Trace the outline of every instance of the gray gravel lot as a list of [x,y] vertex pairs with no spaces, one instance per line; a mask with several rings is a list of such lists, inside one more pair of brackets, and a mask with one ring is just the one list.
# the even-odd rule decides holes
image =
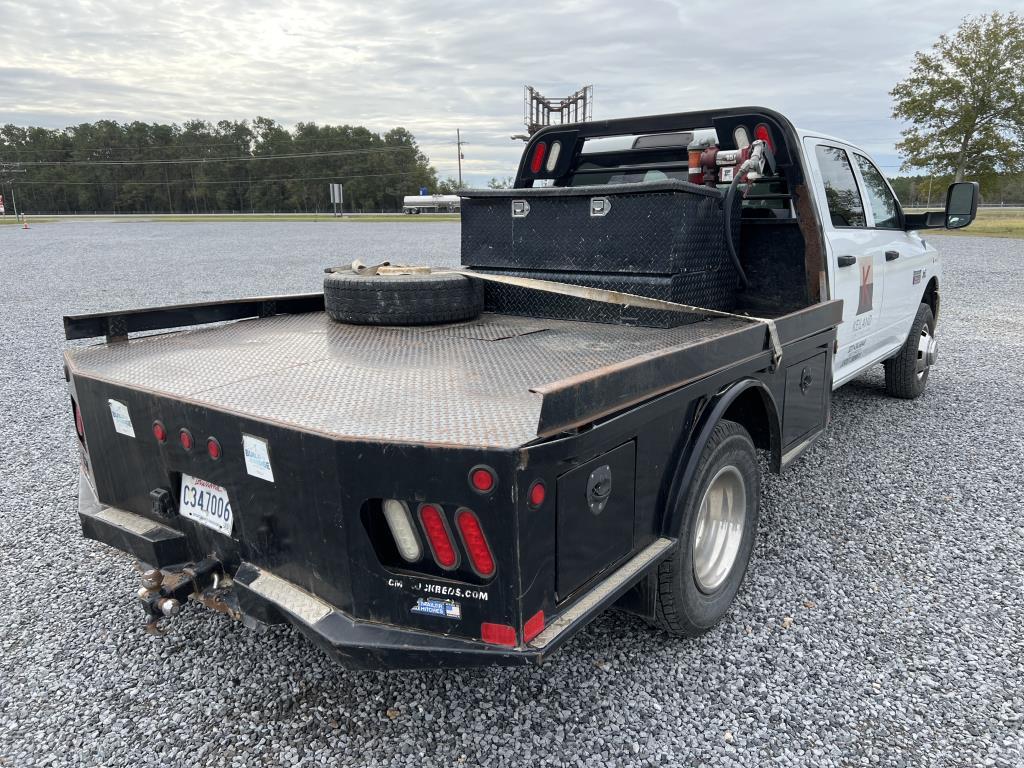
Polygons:
[[754,565],[733,611],[724,623],[699,641],[676,641],[626,616],[608,614],[594,623],[542,669],[356,674],[335,666],[295,632],[281,627],[261,636],[210,612],[187,609],[164,639],[146,635],[133,597],[139,581],[129,558],[79,536],[76,514],[77,480],[69,406],[60,366],[63,312],[317,289],[325,265],[386,257],[440,263],[457,258],[458,224],[256,223],[241,224],[63,223],[0,232],[0,766],[85,765],[360,765],[792,765],[1019,766],[1024,764],[1024,398],[1023,241],[942,238],[946,266],[940,360],[922,400],[901,403],[884,397],[881,367],[836,393],[831,431],[794,469],[766,483]]

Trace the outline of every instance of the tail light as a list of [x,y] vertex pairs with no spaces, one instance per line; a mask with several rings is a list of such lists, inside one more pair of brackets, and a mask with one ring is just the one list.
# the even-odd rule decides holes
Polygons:
[[190,431],[186,428],[180,428],[179,435],[180,443],[185,451],[191,451],[194,445],[194,439]]
[[763,123],[760,123],[755,126],[754,133],[756,139],[763,141],[768,145],[769,149],[774,150],[774,144],[767,124]]
[[554,141],[552,144],[545,167],[545,168],[548,173],[553,173],[557,165],[560,154],[561,146],[561,141]]
[[416,562],[422,558],[422,548],[419,537],[416,532],[408,507],[404,502],[394,499],[386,499],[383,503],[383,509],[384,515],[400,556],[407,562]]
[[545,142],[541,141],[535,145],[531,160],[530,169],[533,174],[537,174],[541,171],[547,146]]
[[434,504],[421,504],[419,508],[419,517],[425,531],[434,559],[440,567],[446,570],[454,570],[458,564],[458,556],[453,544],[445,519],[440,507]]
[[460,508],[455,514],[455,521],[473,569],[480,577],[488,577],[493,575],[495,571],[495,563],[488,544],[476,515],[471,511],[465,508]]
[[221,446],[218,440],[214,437],[209,437],[207,441],[207,448],[208,454],[212,460],[219,460],[222,454]]
[[497,484],[496,476],[493,470],[485,465],[477,465],[471,469],[469,477],[471,487],[479,493],[486,494],[491,492]]
[[528,490],[528,505],[532,508],[536,509],[543,505],[546,497],[546,488],[545,483],[541,480],[535,480]]
[[161,421],[158,420],[153,422],[152,431],[154,438],[160,443],[165,443],[167,439],[167,431],[164,425]]

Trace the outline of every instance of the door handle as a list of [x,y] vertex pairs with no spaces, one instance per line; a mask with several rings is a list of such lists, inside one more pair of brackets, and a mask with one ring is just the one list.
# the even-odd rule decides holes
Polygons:
[[844,267],[853,266],[856,262],[856,257],[848,255],[842,255],[837,257],[837,263],[839,267]]
[[900,254],[898,251],[892,250],[887,250],[885,254],[886,261],[893,261],[899,258]]

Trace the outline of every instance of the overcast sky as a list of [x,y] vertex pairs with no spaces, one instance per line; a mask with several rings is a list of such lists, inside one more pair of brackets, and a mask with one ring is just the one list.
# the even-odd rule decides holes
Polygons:
[[442,177],[456,174],[455,131],[459,127],[466,143],[463,171],[472,184],[513,174],[522,144],[508,137],[523,130],[523,84],[532,84],[547,96],[565,96],[585,84],[593,84],[595,119],[756,103],[778,109],[800,125],[835,134],[867,148],[890,175],[899,169],[893,146],[900,128],[890,117],[889,90],[908,70],[914,51],[929,47],[941,33],[953,30],[966,13],[1024,9],[1024,2],[987,6],[961,0],[845,1],[749,3],[665,0],[644,3],[601,0],[497,3],[414,0],[324,2],[284,0],[215,0],[157,3],[0,0],[0,123],[61,127],[98,119],[172,121],[269,116],[289,126],[300,121],[359,124],[381,131],[400,124],[412,131]]

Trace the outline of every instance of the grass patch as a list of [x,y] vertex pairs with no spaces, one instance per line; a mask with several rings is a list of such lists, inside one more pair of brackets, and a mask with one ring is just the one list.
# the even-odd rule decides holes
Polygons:
[[994,237],[1024,239],[1024,208],[980,208],[976,220],[966,228],[956,230],[936,229],[923,231],[922,234],[927,237],[938,236],[968,237],[973,236]]

